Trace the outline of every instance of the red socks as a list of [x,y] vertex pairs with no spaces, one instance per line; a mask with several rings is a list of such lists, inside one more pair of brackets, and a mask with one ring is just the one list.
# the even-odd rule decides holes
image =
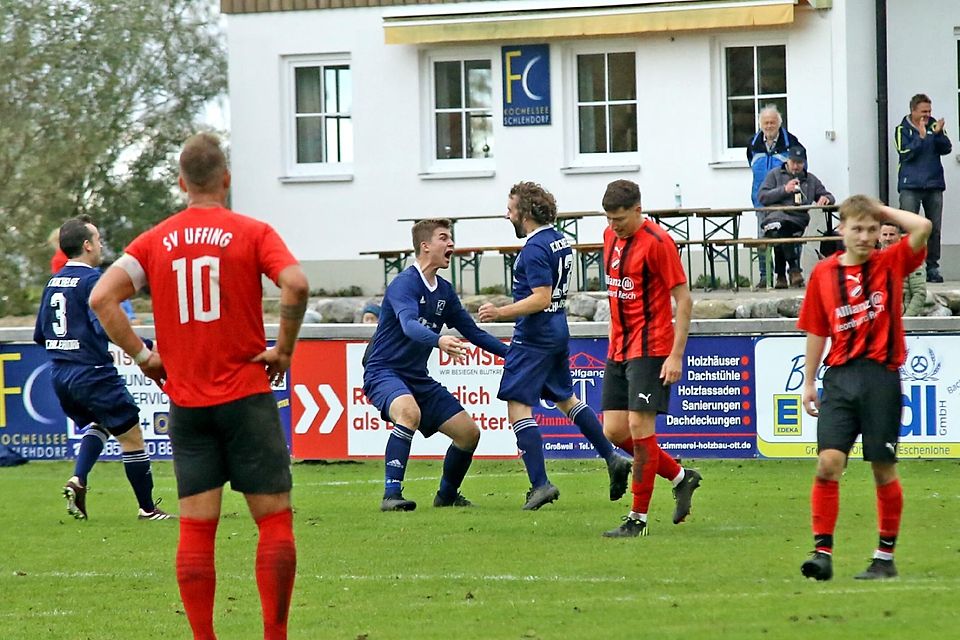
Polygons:
[[264,623],[264,640],[285,640],[287,636],[287,622],[296,571],[296,550],[292,525],[292,511],[289,509],[267,515],[256,521],[259,528],[259,540],[256,559],[256,577],[261,600]]
[[657,446],[656,435],[634,441],[634,457],[632,491],[633,495],[632,511],[641,514],[647,514],[659,465],[659,446]]
[[[658,446],[657,467],[656,474],[672,482],[680,472],[682,467],[671,456]],[[616,445],[631,456],[634,454],[634,445],[635,441],[631,438],[628,438],[622,442]]]
[[894,548],[899,530],[903,506],[903,490],[899,479],[894,479],[893,481],[876,487],[879,534],[880,542],[878,548],[880,552],[892,553]]
[[213,628],[213,609],[216,584],[216,574],[214,560],[214,545],[218,520],[197,520],[189,518],[180,518],[180,534],[176,556],[176,573],[182,600],[195,640],[216,640]]
[[812,489],[811,496],[812,527],[818,551],[832,552],[832,539],[835,528],[839,510],[839,482],[815,478]]

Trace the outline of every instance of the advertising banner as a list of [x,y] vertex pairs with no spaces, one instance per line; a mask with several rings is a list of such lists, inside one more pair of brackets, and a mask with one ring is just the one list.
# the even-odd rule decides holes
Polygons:
[[[900,371],[904,407],[901,416],[901,427],[898,454],[900,458],[954,458],[960,456],[960,426],[949,417],[960,413],[960,336],[939,334],[935,336],[907,336],[907,359]],[[771,337],[758,339],[756,344],[757,376],[757,436],[759,453],[766,457],[815,457],[817,420],[805,413],[802,404],[802,390],[804,382],[805,337]],[[816,375],[816,388],[821,391],[825,367],[821,365]],[[851,453],[851,457],[863,457],[859,440]]]
[[[752,338],[693,338],[688,342],[684,378],[672,389],[671,408],[678,417],[660,416],[658,428],[665,449],[675,454],[699,457],[750,457],[756,454],[752,348]],[[363,378],[362,356],[367,343],[340,341],[307,341],[298,346],[293,362],[292,453],[298,458],[382,457],[391,426],[367,400],[362,392]],[[496,398],[503,366],[502,359],[471,346],[465,363],[457,363],[435,349],[428,362],[429,373],[458,399],[480,428],[481,434],[477,457],[512,457],[518,455],[515,438],[507,418],[506,403]],[[575,338],[570,340],[570,364],[575,394],[597,412],[602,421],[601,390],[607,347],[606,338]],[[594,449],[570,420],[551,403],[543,400],[532,411],[543,433],[545,454],[552,458],[595,458]],[[411,451],[412,456],[443,457],[450,440],[439,435],[429,438],[415,437]]]
[[[53,389],[50,370],[51,364],[45,349],[33,344],[2,344],[0,348],[0,443],[7,445],[30,460],[75,458],[82,437],[81,429],[87,425],[76,425],[64,415]],[[140,423],[147,453],[153,460],[169,460],[172,456],[168,435],[169,398],[153,381],[146,377],[131,358],[111,343],[109,349],[118,372],[140,409]],[[286,378],[274,391],[289,443],[290,404]],[[104,460],[119,460],[121,456],[120,444],[111,437],[100,456]]]

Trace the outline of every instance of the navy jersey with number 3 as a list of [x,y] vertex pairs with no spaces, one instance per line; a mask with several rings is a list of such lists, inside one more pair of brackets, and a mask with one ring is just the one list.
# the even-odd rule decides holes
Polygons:
[[543,311],[522,317],[517,320],[512,344],[549,351],[568,348],[569,332],[565,311],[573,258],[568,239],[550,225],[535,229],[528,237],[514,264],[513,292],[514,300],[519,301],[530,296],[534,288],[547,286],[551,288],[551,304]]
[[100,270],[77,261],[69,261],[62,270],[49,279],[44,291],[35,328],[34,339],[37,344],[45,347],[53,360],[64,363],[87,365],[99,365],[112,364],[107,337],[98,320],[89,307],[90,292],[101,276]]

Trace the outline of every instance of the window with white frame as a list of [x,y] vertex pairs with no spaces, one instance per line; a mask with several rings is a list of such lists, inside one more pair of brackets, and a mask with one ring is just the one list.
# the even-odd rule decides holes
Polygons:
[[287,104],[287,170],[294,175],[320,174],[343,170],[353,162],[354,146],[352,116],[352,78],[349,58],[341,56],[321,56],[317,57],[300,57],[286,61]]
[[724,123],[723,144],[725,149],[744,148],[757,130],[757,122],[760,109],[769,104],[777,105],[786,127],[788,114],[787,105],[786,46],[782,44],[748,45],[726,46],[722,48],[723,100]]
[[576,55],[576,118],[577,150],[578,154],[602,154],[636,152],[638,148],[636,61],[635,52],[613,52],[609,53],[584,53]]
[[433,159],[439,161],[488,159],[494,157],[492,60],[488,59],[431,59],[432,92]]

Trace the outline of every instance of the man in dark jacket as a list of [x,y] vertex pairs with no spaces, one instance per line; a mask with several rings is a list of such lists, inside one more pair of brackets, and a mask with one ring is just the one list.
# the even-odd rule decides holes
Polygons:
[[[835,203],[835,198],[815,175],[806,171],[806,152],[802,146],[793,146],[789,148],[787,163],[769,172],[759,190],[758,197],[763,206],[829,205]],[[801,237],[810,221],[809,211],[774,211],[766,214],[762,226],[764,237]],[[786,244],[775,247],[774,254],[776,280],[775,289],[787,289],[786,269],[789,265],[790,286],[803,287],[804,282],[800,265],[800,246],[795,244]]]
[[[746,148],[747,159],[750,164],[753,175],[751,197],[754,209],[763,206],[758,199],[758,192],[765,178],[770,171],[783,165],[787,159],[787,150],[792,146],[800,146],[798,139],[783,126],[781,115],[776,105],[768,104],[759,113],[759,129],[749,142]],[[766,252],[761,252],[759,266],[760,277],[759,288],[766,287]],[[765,212],[757,212],[758,227],[762,227]]]
[[926,263],[926,282],[944,282],[939,270],[943,194],[945,187],[944,173],[940,157],[952,152],[952,146],[944,128],[944,119],[933,120],[931,116],[932,106],[930,98],[924,94],[916,94],[910,100],[910,112],[895,129],[895,142],[899,156],[898,175],[898,190],[900,194],[900,209],[918,213],[922,204],[924,216],[931,221],[933,228],[928,244]]

